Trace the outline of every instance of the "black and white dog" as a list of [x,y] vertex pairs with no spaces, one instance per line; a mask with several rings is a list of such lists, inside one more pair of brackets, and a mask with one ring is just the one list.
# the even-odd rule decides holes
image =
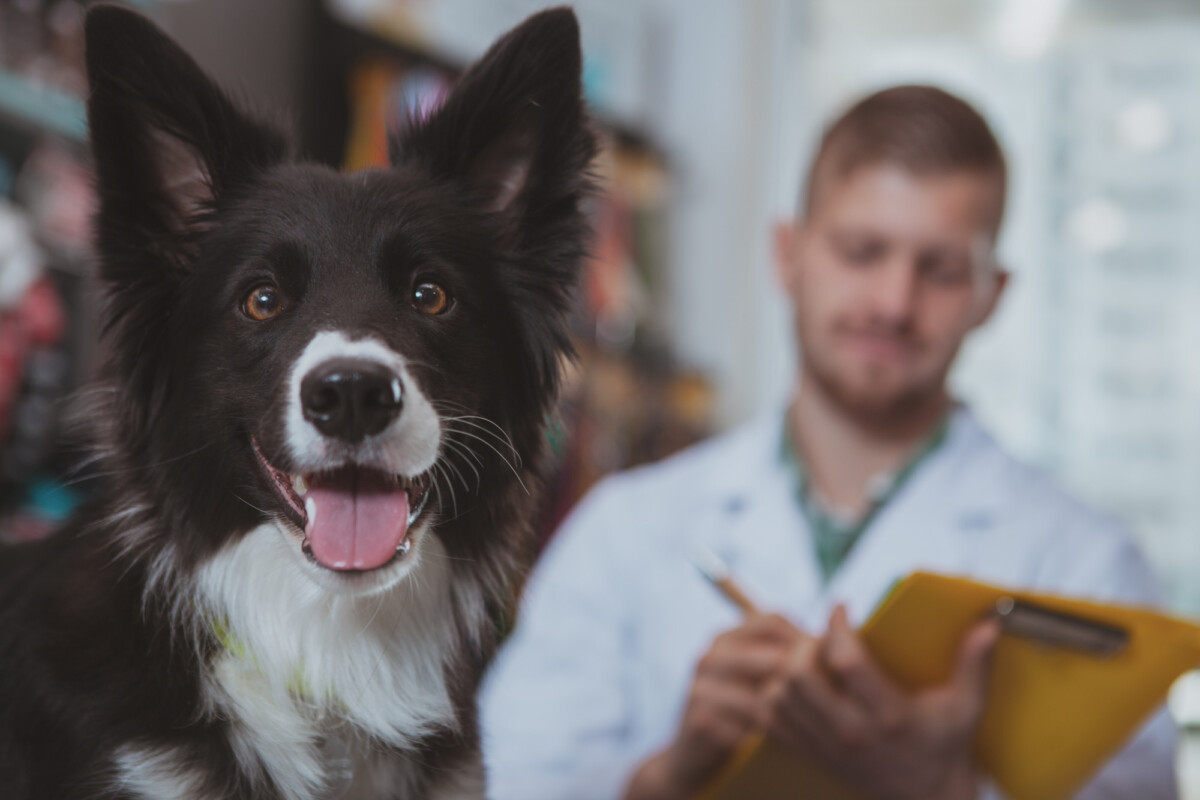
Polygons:
[[566,8],[539,13],[501,39],[461,80],[440,108],[394,141],[391,167],[348,175],[293,158],[284,134],[237,109],[184,52],[146,19],[120,7],[101,5],[87,14],[88,113],[100,195],[96,245],[108,298],[109,380],[96,394],[107,488],[75,521],[49,540],[0,552],[0,795],[7,799],[478,798],[484,793],[473,699],[521,566],[545,420],[568,344],[566,315],[588,236],[583,207],[596,145],[581,98],[581,60],[576,17]]

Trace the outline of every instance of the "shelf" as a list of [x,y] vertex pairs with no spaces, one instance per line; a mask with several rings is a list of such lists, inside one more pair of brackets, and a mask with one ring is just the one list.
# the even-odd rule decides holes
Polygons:
[[4,69],[0,69],[0,116],[8,118],[21,125],[43,131],[48,131],[80,144],[86,140],[87,129],[85,104],[82,99],[57,89],[40,85],[22,76]]
[[[324,4],[326,19],[338,31],[351,52],[379,55],[389,55],[405,61],[420,63],[449,75],[459,76],[467,64],[453,55],[440,50],[412,32],[396,27],[373,26],[361,20],[352,18],[329,4]],[[664,165],[668,161],[665,152],[648,133],[592,104],[592,112],[602,128],[609,133],[618,146],[644,152]]]

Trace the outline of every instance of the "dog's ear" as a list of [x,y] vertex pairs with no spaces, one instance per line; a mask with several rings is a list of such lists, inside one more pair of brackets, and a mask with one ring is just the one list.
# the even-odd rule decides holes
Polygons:
[[245,116],[200,69],[196,62],[149,20],[120,6],[100,5],[90,8],[85,23],[86,58],[89,81],[88,120],[100,194],[99,244],[106,257],[114,249],[128,253],[157,251],[177,264],[179,253],[170,252],[214,204],[264,167],[283,159],[288,147],[282,134]]
[[546,207],[577,199],[587,188],[586,171],[596,151],[596,141],[588,121],[582,97],[582,60],[577,19],[569,8],[561,7],[537,13],[505,35],[461,78],[439,109],[426,119],[413,121],[408,131],[392,141],[392,163],[422,165],[438,176],[462,183],[485,210],[506,213],[517,225]]

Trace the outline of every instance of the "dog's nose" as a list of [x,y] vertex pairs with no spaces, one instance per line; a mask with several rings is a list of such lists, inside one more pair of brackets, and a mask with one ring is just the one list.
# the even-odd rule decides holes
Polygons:
[[399,414],[403,404],[402,384],[398,376],[382,364],[361,360],[334,360],[317,366],[303,378],[300,388],[301,402],[304,418],[310,422],[323,434],[353,443],[380,432]]

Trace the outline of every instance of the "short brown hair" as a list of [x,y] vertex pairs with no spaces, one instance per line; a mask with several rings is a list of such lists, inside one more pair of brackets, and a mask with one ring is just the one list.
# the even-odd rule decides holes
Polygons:
[[998,232],[1003,214],[1007,180],[1007,166],[1001,147],[989,125],[975,108],[957,96],[932,86],[906,85],[882,90],[861,100],[849,109],[826,130],[809,172],[805,187],[805,213],[812,209],[821,183],[831,178],[845,178],[861,167],[883,164],[897,165],[919,176],[971,170],[996,176],[1000,193],[995,225]]

